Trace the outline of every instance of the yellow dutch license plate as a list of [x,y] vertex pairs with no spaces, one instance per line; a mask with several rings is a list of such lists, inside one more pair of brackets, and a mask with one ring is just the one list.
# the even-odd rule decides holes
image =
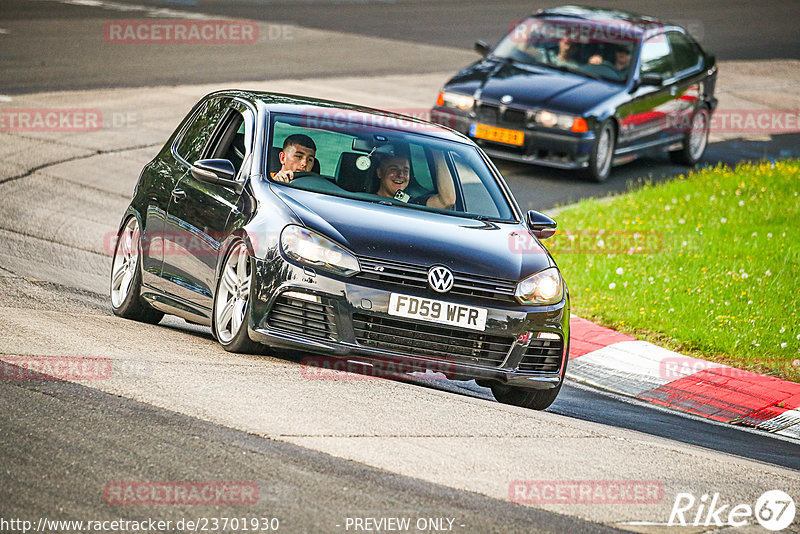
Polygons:
[[479,123],[473,123],[473,137],[481,139],[513,145],[522,146],[524,141],[524,132],[520,131],[491,126]]

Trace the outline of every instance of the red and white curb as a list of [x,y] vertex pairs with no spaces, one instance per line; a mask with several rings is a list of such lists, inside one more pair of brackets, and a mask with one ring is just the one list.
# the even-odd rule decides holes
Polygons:
[[682,355],[573,316],[570,321],[570,350],[567,377],[605,389],[718,421],[749,426],[788,437],[800,438],[800,384]]

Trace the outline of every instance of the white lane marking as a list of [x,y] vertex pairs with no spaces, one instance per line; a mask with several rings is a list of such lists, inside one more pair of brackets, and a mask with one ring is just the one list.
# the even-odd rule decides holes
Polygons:
[[0,34],[6,34],[10,33],[9,30],[2,28],[0,28]]
[[4,95],[0,95],[0,102],[10,102],[12,101],[12,97]]
[[94,7],[121,12],[126,12],[141,13],[148,17],[157,18],[174,18],[204,20],[216,20],[223,19],[226,17],[208,15],[204,14],[165,8],[156,8],[151,6],[131,4],[127,4],[104,0],[48,0],[70,5],[89,7]]

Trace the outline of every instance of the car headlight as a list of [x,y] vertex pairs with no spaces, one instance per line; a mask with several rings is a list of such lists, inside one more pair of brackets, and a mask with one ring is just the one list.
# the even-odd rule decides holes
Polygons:
[[285,255],[295,261],[339,274],[343,276],[350,276],[360,272],[360,266],[356,257],[341,246],[323,236],[297,225],[288,225],[282,230],[280,242],[281,249]]
[[535,119],[537,123],[549,128],[557,128],[566,130],[570,130],[574,132],[581,133],[588,131],[588,126],[585,119],[570,115],[554,113],[546,110],[542,110],[537,114]]
[[561,301],[563,294],[563,281],[558,269],[554,267],[546,269],[528,277],[517,284],[515,296],[520,303],[525,304],[544,305],[555,304]]
[[471,96],[449,92],[441,91],[438,96],[436,104],[440,107],[447,107],[461,110],[462,111],[469,111],[473,109],[474,105],[474,98]]

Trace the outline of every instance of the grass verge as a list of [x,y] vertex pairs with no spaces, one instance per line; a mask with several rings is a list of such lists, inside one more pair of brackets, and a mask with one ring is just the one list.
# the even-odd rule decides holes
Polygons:
[[743,164],[734,169],[720,167],[701,171],[609,199],[584,201],[559,213],[559,233],[547,242],[570,288],[573,313],[683,353],[745,369],[800,382],[800,215],[800,161],[792,161]]

